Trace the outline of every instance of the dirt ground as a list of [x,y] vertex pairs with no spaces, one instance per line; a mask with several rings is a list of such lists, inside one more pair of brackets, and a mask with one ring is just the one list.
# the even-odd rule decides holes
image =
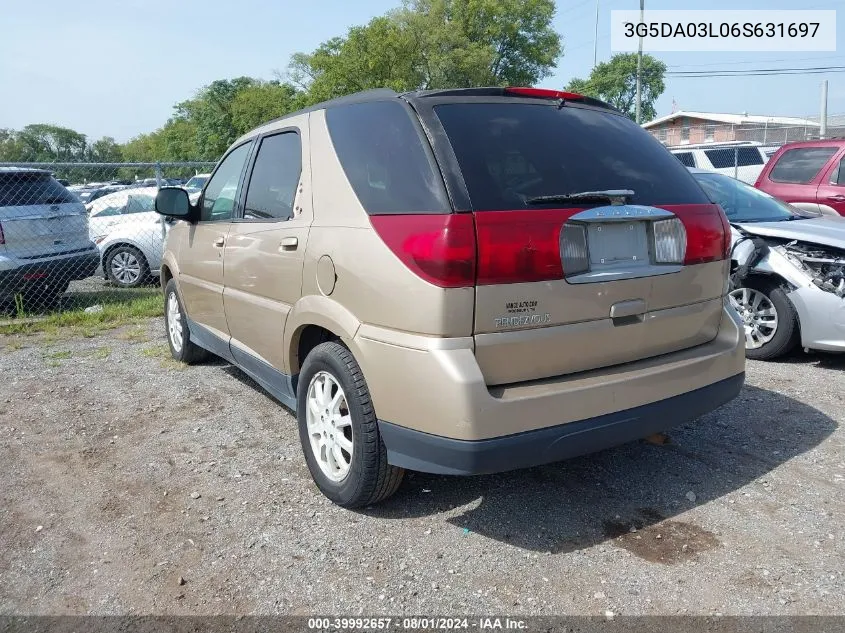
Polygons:
[[304,465],[293,416],[236,369],[222,362],[187,368],[169,360],[160,319],[87,338],[0,337],[0,614],[462,614],[467,613],[574,614],[845,614],[845,539],[844,358],[800,354],[782,363],[748,363],[748,384],[739,398],[705,418],[674,431],[668,444],[635,443],[564,463],[493,476],[462,478],[410,474],[394,499],[358,513],[334,507],[318,493]]

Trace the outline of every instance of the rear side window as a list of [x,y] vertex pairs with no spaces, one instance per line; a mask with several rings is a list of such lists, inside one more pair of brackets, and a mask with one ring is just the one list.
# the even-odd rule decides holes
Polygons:
[[416,214],[449,213],[451,209],[446,197],[443,183],[425,147],[423,138],[411,119],[411,115],[398,100],[370,102],[326,109],[327,124],[336,153],[348,180],[367,214]]
[[79,203],[78,199],[49,174],[0,174],[0,206],[23,206],[48,204]]
[[152,196],[146,195],[129,195],[125,213],[131,214],[147,212],[155,210],[155,200]]
[[261,143],[249,183],[244,214],[245,219],[269,219],[288,220],[293,217],[293,205],[301,171],[301,145],[299,136],[295,131],[265,137]]
[[722,168],[739,167],[758,165],[762,165],[764,162],[760,152],[756,147],[738,147],[736,148],[728,148],[704,150],[704,152],[714,168],[718,169]]
[[[513,103],[458,103],[435,106],[435,112],[442,123],[455,153],[475,210],[502,210],[539,207],[526,202],[533,197],[612,189],[634,190],[633,203],[647,205],[709,203],[704,193],[684,166],[654,138],[631,120],[608,112],[583,108]],[[583,202],[567,204],[583,206]]]
[[695,167],[694,155],[690,152],[679,152],[674,154],[677,159],[685,166],[690,167]]
[[812,147],[808,148],[797,148],[788,150],[782,154],[773,167],[769,175],[769,179],[775,182],[798,184],[805,184],[811,182],[832,156],[839,150],[835,147]]

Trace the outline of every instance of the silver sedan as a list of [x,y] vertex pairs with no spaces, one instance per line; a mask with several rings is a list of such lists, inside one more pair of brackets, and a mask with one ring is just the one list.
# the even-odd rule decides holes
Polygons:
[[746,355],[751,359],[768,360],[784,355],[799,345],[806,349],[845,352],[845,218],[814,215],[782,202],[751,186],[727,176],[698,169],[690,169],[710,198],[724,209],[733,230],[730,300],[744,322],[746,338]]

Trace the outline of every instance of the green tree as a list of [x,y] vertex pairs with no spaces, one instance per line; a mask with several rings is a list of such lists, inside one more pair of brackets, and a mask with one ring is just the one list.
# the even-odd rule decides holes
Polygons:
[[0,161],[7,162],[13,162],[22,160],[22,149],[18,140],[18,131],[6,128],[0,128]]
[[367,25],[352,27],[345,36],[332,38],[309,54],[299,53],[292,57],[289,72],[293,82],[308,92],[307,101],[314,102],[370,88],[387,87],[396,91],[492,85],[531,85],[549,74],[560,56],[562,49],[560,36],[553,30],[551,24],[555,9],[553,0],[407,0],[403,7],[371,20]]
[[291,84],[274,81],[256,83],[241,89],[235,95],[231,105],[231,113],[233,129],[236,135],[241,135],[258,126],[300,108],[302,103],[302,94]]
[[111,137],[106,136],[92,143],[89,148],[87,154],[87,160],[94,162],[121,162],[123,159],[121,146]]
[[188,100],[175,105],[176,118],[191,121],[196,127],[197,150],[202,158],[217,159],[238,136],[233,121],[232,105],[238,92],[246,88],[257,84],[258,80],[248,77],[237,77],[239,78],[217,80],[200,90],[194,99]]
[[[631,118],[635,119],[636,99],[637,53],[624,53],[615,55],[608,61],[597,65],[586,80],[577,78],[571,80],[565,89],[601,99],[625,113]],[[641,116],[644,123],[656,117],[655,103],[665,89],[664,78],[667,67],[663,62],[648,54],[644,54],[642,59],[641,76]]]
[[30,124],[17,132],[6,130],[6,143],[15,148],[16,157],[12,160],[31,162],[68,162],[84,160],[87,147],[86,136],[71,129],[49,124]]

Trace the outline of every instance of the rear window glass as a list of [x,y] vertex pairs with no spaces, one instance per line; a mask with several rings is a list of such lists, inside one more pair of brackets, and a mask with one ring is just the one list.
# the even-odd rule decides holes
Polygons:
[[443,183],[425,149],[420,133],[413,123],[409,112],[397,101],[377,101],[326,109],[326,120],[335,150],[346,175],[364,209],[370,214],[433,213],[448,213],[451,209],[445,194]]
[[839,150],[835,147],[810,147],[808,148],[797,148],[788,150],[781,155],[770,172],[769,179],[776,182],[799,184],[810,183],[833,155]]
[[674,154],[677,159],[684,165],[688,167],[695,167],[695,163],[693,155],[691,152],[682,152]]
[[[457,103],[436,106],[435,110],[451,142],[475,210],[500,210],[538,207],[527,202],[533,197],[612,189],[634,190],[633,203],[646,205],[708,203],[706,196],[685,167],[653,137],[628,118],[599,110],[541,105],[489,103]],[[583,202],[573,202],[568,205],[584,206]]]
[[756,147],[738,147],[736,148],[728,148],[704,150],[704,152],[714,168],[718,169],[736,166],[740,167],[756,165],[762,165],[764,162],[760,152]]
[[23,206],[49,204],[77,203],[80,201],[54,178],[48,175],[38,174],[0,174],[0,206]]

